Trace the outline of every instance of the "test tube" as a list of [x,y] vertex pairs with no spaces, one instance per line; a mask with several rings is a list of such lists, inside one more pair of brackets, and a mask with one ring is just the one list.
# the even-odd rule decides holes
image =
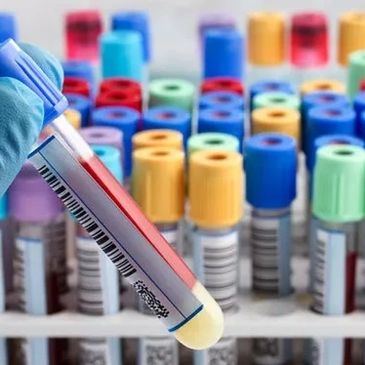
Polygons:
[[203,49],[203,79],[214,77],[231,77],[241,81],[244,77],[244,39],[242,33],[234,29],[212,29],[204,32]]
[[68,60],[74,60],[89,61],[93,63],[97,63],[99,58],[98,38],[102,32],[103,25],[101,15],[97,10],[81,10],[77,11],[73,11],[66,14],[65,25],[66,56]]
[[184,109],[178,107],[168,106],[157,106],[150,109],[144,112],[143,117],[143,129],[146,130],[164,129],[175,130],[182,134],[183,138],[184,147],[186,148],[187,141],[191,134],[191,114]]
[[[134,201],[115,179],[89,146],[71,125],[66,122],[62,113],[67,107],[67,100],[55,87],[29,56],[18,47],[14,41],[10,40],[0,45],[0,76],[13,77],[24,83],[43,100],[45,109],[43,125],[50,124],[55,131],[55,135],[51,136],[33,151],[28,158],[74,216],[97,242],[101,248],[113,262],[121,273],[147,303],[178,341],[191,348],[202,349],[212,345],[222,336],[224,319],[220,307],[192,273],[182,259],[180,258],[138,208]],[[155,298],[154,302],[147,301],[151,292]],[[32,69],[32,78],[23,70]]]
[[[342,315],[353,311],[355,304],[355,279],[357,250],[356,241],[357,222],[363,219],[365,214],[364,207],[365,151],[361,148],[356,146],[336,145],[321,147],[317,152],[316,166],[314,170],[313,201],[312,213],[316,220],[315,234],[314,275],[313,310],[318,313],[331,316]],[[345,341],[341,339],[313,339],[310,354],[310,364],[317,359],[324,359],[324,364],[339,365],[351,363],[349,348],[345,349]]]
[[[185,192],[184,171],[184,152],[177,149],[167,147],[152,147],[148,148],[141,148],[134,151],[133,156],[134,163],[133,168],[133,177],[132,194],[138,204],[146,215],[156,226],[162,235],[166,240],[178,253],[182,254],[183,250],[182,243],[182,222],[184,215]],[[173,336],[168,337],[152,338],[147,337],[140,339],[138,345],[138,365],[146,365],[154,362],[163,361],[172,365],[178,365],[178,348],[177,343]],[[140,309],[143,313],[151,314],[147,307],[140,301]]]
[[86,97],[82,95],[68,93],[64,93],[65,97],[66,97],[69,104],[69,107],[78,111],[81,115],[81,125],[82,127],[86,127],[89,123],[90,112],[91,108],[91,103],[90,98]]
[[198,133],[204,133],[208,132],[223,133],[229,134],[236,137],[239,141],[240,147],[240,151],[242,151],[242,147],[244,135],[244,111],[237,109],[227,109],[223,107],[214,107],[210,108],[207,108],[199,111],[198,120]]
[[[68,290],[67,279],[66,252],[66,237],[65,214],[63,206],[53,192],[40,176],[37,170],[27,161],[9,189],[9,213],[15,222],[14,284],[14,290],[16,297],[16,306],[18,310],[33,315],[45,315],[58,312],[65,307],[64,296]],[[53,362],[56,357],[60,359],[65,358],[67,350],[62,340],[50,340],[43,337],[37,338],[25,338],[20,340],[14,355],[18,358],[21,364],[48,364]]]
[[100,86],[100,93],[104,93],[106,91],[113,91],[118,90],[127,91],[131,94],[143,95],[142,94],[141,87],[140,83],[137,82],[129,78],[117,77],[110,77],[112,78],[107,78],[101,81]]
[[81,95],[86,97],[90,97],[91,93],[89,82],[81,78],[75,77],[66,77],[64,78],[63,87],[63,93],[70,94],[76,94]]
[[95,77],[93,68],[92,64],[88,61],[69,60],[62,62],[62,66],[64,73],[65,78],[69,77],[73,77],[80,78],[88,82],[89,86],[93,93],[95,92]]
[[[77,288],[78,308],[81,313],[89,315],[110,315],[118,313],[120,308],[119,291],[119,274],[117,269],[106,255],[105,256],[96,243],[82,226],[78,225],[77,229],[76,246],[78,265],[78,283]],[[94,337],[80,339],[78,345],[78,356],[80,365],[88,365],[96,361],[104,364],[113,365],[119,365],[121,360],[121,342],[119,338],[111,337],[106,338]],[[122,168],[120,162],[120,153],[118,149],[112,146],[104,145],[93,145],[93,151],[111,172],[118,181],[122,181]]]
[[[7,275],[7,267],[6,263],[9,249],[5,247],[6,243],[4,239],[4,235],[3,233],[5,228],[7,215],[7,197],[3,196],[0,200],[0,313],[4,312],[6,308],[6,297],[7,287],[6,283]],[[8,364],[8,360],[7,343],[6,339],[0,337],[0,364]]]
[[248,39],[248,60],[250,64],[249,82],[253,83],[263,79],[278,80],[283,79],[285,75],[286,53],[286,41],[285,18],[282,13],[276,12],[265,11],[263,12],[254,12],[248,15],[247,37]]
[[203,81],[201,85],[201,94],[204,94],[208,92],[219,91],[227,91],[235,93],[242,96],[244,95],[244,87],[242,83],[238,80],[234,78],[228,77],[211,77],[213,78],[208,78]]
[[92,124],[95,126],[111,127],[119,129],[123,134],[124,162],[124,174],[126,181],[130,177],[132,169],[132,138],[137,130],[137,125],[141,115],[136,111],[127,107],[102,107],[93,111],[92,116]]
[[18,26],[17,21],[14,14],[7,12],[0,12],[0,43],[8,39],[9,38],[16,40],[18,39]]
[[349,55],[349,60],[347,76],[347,93],[352,100],[360,90],[362,80],[365,79],[365,50],[360,50],[355,52],[354,52]]
[[[239,153],[219,150],[211,151],[207,150],[195,152],[189,156],[189,196],[190,208],[189,217],[193,224],[192,234],[194,271],[223,310],[227,314],[236,310],[238,303],[239,257],[239,223],[242,217],[243,209],[243,180],[242,157]],[[196,365],[213,363],[218,357],[221,363],[235,363],[237,359],[237,345],[235,339],[226,338],[210,349],[194,353],[194,361]]]
[[183,150],[183,137],[181,133],[177,131],[172,130],[160,129],[155,130],[149,130],[136,133],[132,138],[133,150],[146,147],[167,147],[174,148],[179,150]]
[[180,107],[186,110],[191,113],[194,105],[195,89],[194,85],[188,81],[179,79],[166,78],[164,79],[156,79],[151,81],[149,85],[149,107],[158,106],[173,106]]
[[207,92],[200,96],[199,103],[199,108],[204,109],[212,107],[223,107],[229,109],[239,109],[244,110],[244,102],[243,95],[237,95],[237,93],[226,91],[213,91],[211,92]]

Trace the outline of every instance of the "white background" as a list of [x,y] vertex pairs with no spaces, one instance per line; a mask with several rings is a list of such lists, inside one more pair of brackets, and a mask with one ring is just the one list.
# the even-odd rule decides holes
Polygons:
[[331,26],[332,40],[335,41],[337,18],[340,13],[347,10],[365,10],[365,0],[282,0],[164,0],[128,0],[122,1],[108,0],[0,0],[0,10],[10,10],[17,14],[20,26],[21,39],[38,44],[48,49],[60,57],[63,55],[63,16],[69,9],[96,8],[102,11],[105,23],[105,28],[109,28],[109,16],[113,11],[125,9],[142,9],[148,11],[151,16],[153,43],[153,68],[165,74],[173,75],[198,71],[199,67],[198,39],[196,30],[199,17],[207,11],[221,11],[234,14],[239,25],[244,31],[247,13],[256,10],[280,10],[290,15],[293,11],[310,10],[321,10],[326,12],[331,20]]

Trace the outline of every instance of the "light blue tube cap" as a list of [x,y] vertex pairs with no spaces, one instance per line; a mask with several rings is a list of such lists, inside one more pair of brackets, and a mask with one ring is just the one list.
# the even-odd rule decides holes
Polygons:
[[120,155],[120,151],[116,147],[105,145],[91,145],[94,152],[119,182],[123,182],[123,175],[122,168],[120,162],[121,158]]
[[124,77],[133,79],[139,81],[143,81],[143,67],[144,63],[143,56],[143,48],[142,37],[140,33],[135,31],[113,31],[103,35],[100,41],[102,68],[102,74],[103,78],[114,77]]

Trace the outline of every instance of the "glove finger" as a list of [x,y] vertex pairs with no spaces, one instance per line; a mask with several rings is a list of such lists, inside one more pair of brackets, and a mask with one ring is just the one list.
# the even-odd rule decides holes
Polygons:
[[41,130],[44,114],[43,102],[33,91],[16,79],[3,77],[0,80],[0,172],[0,196],[2,196],[19,171],[33,145],[36,141]]
[[45,73],[53,82],[60,90],[63,84],[63,75],[64,75],[62,67],[59,61],[52,55],[46,51],[35,46],[31,44],[23,43],[18,44],[36,63]]

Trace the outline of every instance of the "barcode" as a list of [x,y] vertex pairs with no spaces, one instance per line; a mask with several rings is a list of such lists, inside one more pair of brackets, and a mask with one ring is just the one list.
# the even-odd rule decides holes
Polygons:
[[316,239],[316,245],[314,255],[314,273],[313,296],[314,300],[313,305],[313,310],[320,313],[324,313],[324,301],[325,279],[325,268],[326,262],[325,264],[326,250],[327,246],[326,239],[318,232]]
[[258,365],[266,365],[270,364],[274,365],[279,364],[286,364],[290,362],[291,358],[292,350],[291,352],[292,341],[287,339],[280,338],[258,338],[253,340],[253,351],[254,363]]
[[107,234],[72,195],[68,188],[52,173],[46,165],[42,165],[38,170],[41,175],[46,181],[81,225],[97,243],[115,265],[122,275],[127,278],[137,272],[136,268],[133,266],[117,246],[112,241]]
[[193,232],[197,236],[197,244],[195,244],[197,250],[202,250],[202,263],[200,259],[196,259],[197,271],[202,270],[202,281],[206,288],[221,307],[224,312],[234,308],[237,304],[238,282],[238,250],[239,246],[238,239],[238,232],[234,231],[224,235],[211,236],[205,235],[199,232]]
[[223,338],[217,343],[213,346],[207,350],[208,358],[206,364],[219,364],[232,365],[236,365],[238,361],[238,355],[237,340],[233,338]]
[[80,365],[104,365],[119,364],[121,360],[117,358],[113,358],[115,354],[113,352],[109,347],[107,338],[89,338],[80,340],[79,345],[80,352],[79,355],[79,361]]
[[179,361],[178,352],[178,345],[176,340],[172,337],[164,337],[162,338],[144,338],[140,339],[139,346],[138,360],[138,364],[149,365],[177,365]]

